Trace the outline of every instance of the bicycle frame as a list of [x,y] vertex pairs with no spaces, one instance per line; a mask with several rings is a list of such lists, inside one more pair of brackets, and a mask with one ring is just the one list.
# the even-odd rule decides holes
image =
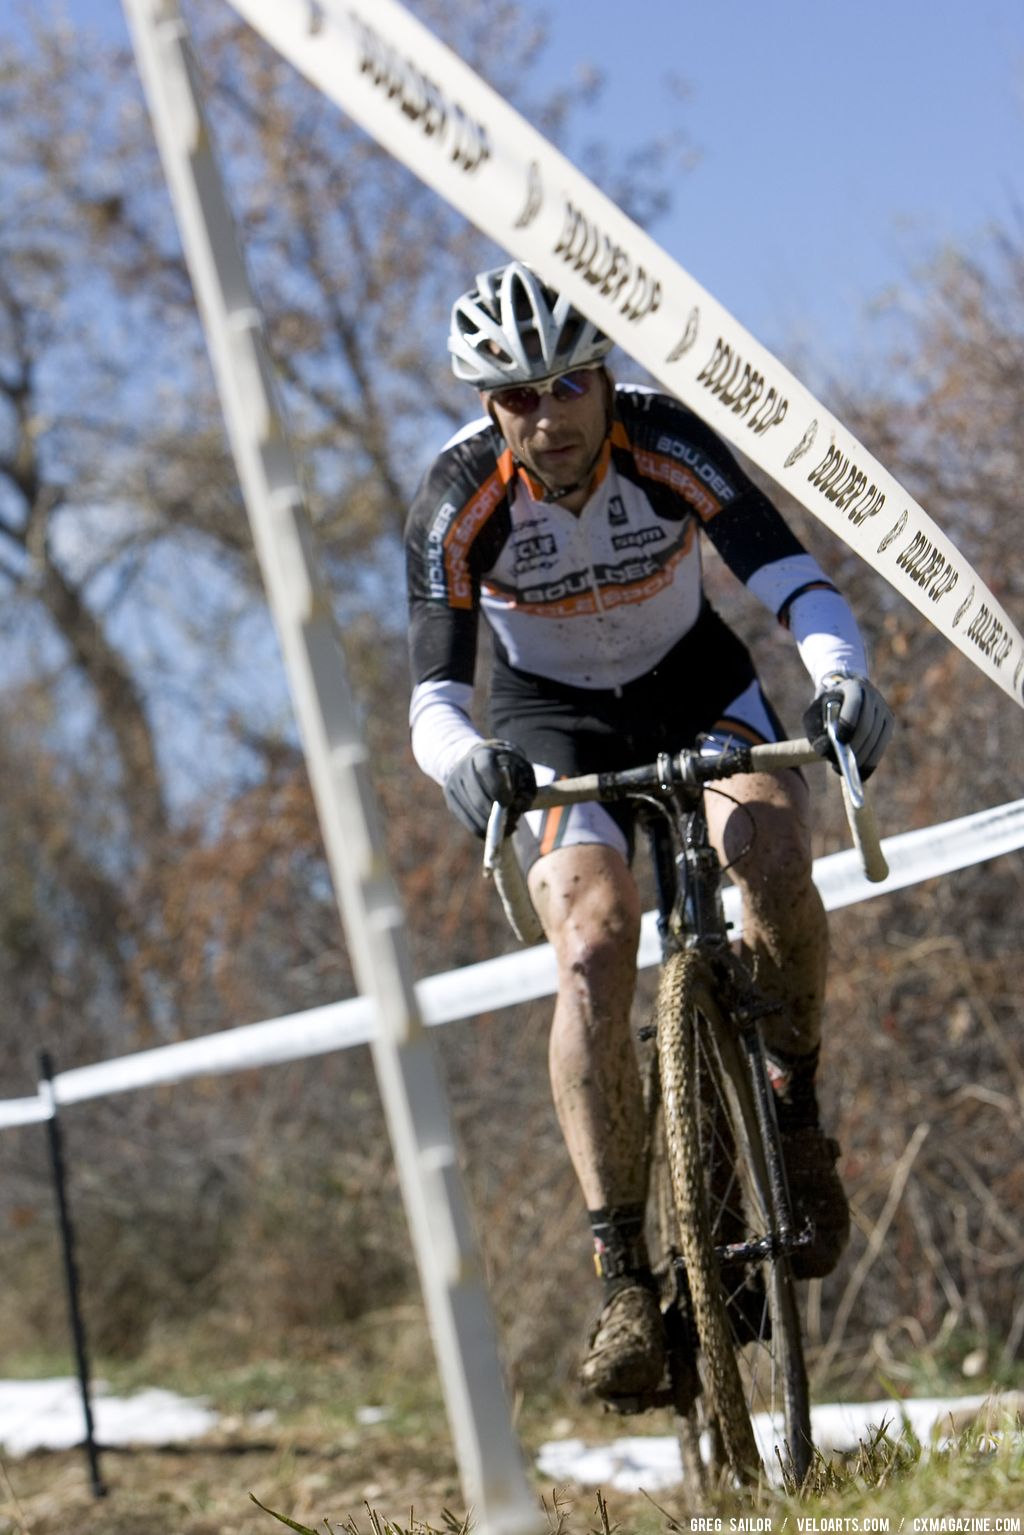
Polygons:
[[[679,795],[684,808],[693,804],[707,782],[735,775],[822,764],[823,758],[805,739],[734,748],[713,759],[692,751],[660,755],[655,765],[616,773],[595,773],[546,785],[537,792],[533,808],[625,798],[660,802],[667,796]],[[485,877],[494,878],[512,929],[525,942],[539,942],[544,935],[530,900],[521,870],[506,845],[507,809],[498,802],[493,807],[486,835],[483,868]],[[851,831],[867,879],[877,883],[889,875],[871,807],[866,801],[854,753],[838,738],[834,711],[830,711],[826,726],[840,771],[844,805]],[[695,913],[698,931],[711,933],[718,917],[704,910]]]
[[[733,776],[798,767],[823,761],[808,741],[735,748],[713,758],[691,751],[661,755],[653,765],[550,783],[537,791],[535,809],[587,801],[632,803],[649,839],[656,887],[663,968],[656,1027],[645,1036],[658,1040],[648,1079],[649,1146],[667,1142],[679,1238],[665,1246],[668,1305],[663,1307],[669,1344],[669,1396],[687,1430],[679,1433],[685,1456],[695,1452],[691,1365],[678,1363],[676,1354],[692,1359],[694,1326],[709,1371],[697,1393],[710,1389],[714,1421],[730,1425],[725,1451],[736,1475],[748,1474],[754,1406],[743,1397],[738,1358],[750,1343],[771,1353],[769,1373],[752,1364],[749,1385],[780,1381],[798,1480],[807,1471],[811,1450],[806,1375],[789,1257],[814,1240],[812,1228],[796,1232],[759,1021],[775,1009],[734,954],[722,899],[722,869],[711,845],[704,795],[710,785]],[[502,862],[506,813],[496,805],[488,829],[484,871],[494,876],[509,918],[520,937],[542,938],[518,864],[509,856]],[[828,722],[839,760],[847,816],[868,877],[881,880],[888,873],[852,755],[835,738],[834,722]],[[718,1163],[702,1144],[726,1146],[735,1127],[736,1145],[746,1147],[734,1185],[760,1214],[738,1227],[731,1171],[712,1228],[706,1195]],[[762,1311],[754,1332],[743,1298],[749,1291]],[[666,1395],[663,1387],[652,1398],[624,1411],[660,1405]],[[656,1164],[663,1184],[665,1156]],[[723,1113],[724,1135],[714,1128]],[[663,1192],[655,1202],[664,1215]]]
[[[710,842],[704,800],[705,786],[670,784],[667,772],[665,786],[656,794],[647,791],[637,800],[648,808],[644,816],[658,902],[658,927],[663,959],[683,948],[700,949],[712,961],[727,950],[730,940],[721,895],[722,867]],[[759,1243],[734,1245],[716,1250],[721,1261],[751,1262],[792,1253],[811,1240],[810,1233],[797,1234],[776,1134],[774,1098],[766,1074],[764,1049],[758,1024],[761,1017],[776,1009],[752,990],[743,995],[736,989],[737,970],[720,967],[725,1006],[736,1027],[755,1104],[775,1214],[774,1230]]]
[[657,923],[663,958],[682,948],[700,945],[706,948],[725,946],[729,940],[721,894],[719,861],[710,843],[702,789],[672,786],[657,796],[646,794],[641,802],[645,809],[638,818],[645,826],[653,868],[658,908]]

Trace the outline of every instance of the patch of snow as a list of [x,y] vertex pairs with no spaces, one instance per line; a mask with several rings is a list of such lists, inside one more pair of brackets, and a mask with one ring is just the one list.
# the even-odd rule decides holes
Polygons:
[[632,1491],[656,1491],[678,1485],[683,1475],[678,1442],[674,1436],[629,1436],[598,1446],[588,1446],[580,1439],[549,1441],[540,1447],[536,1466],[541,1473],[557,1482],[573,1481],[581,1485]]
[[[683,1472],[675,1435],[633,1435],[592,1446],[579,1438],[554,1439],[540,1446],[537,1469],[555,1482],[574,1481],[579,1485],[652,1492],[678,1485]],[[817,1405],[812,1410],[812,1428],[816,1444],[823,1454],[854,1450],[886,1423],[895,1435],[906,1423],[922,1443],[950,1437],[994,1398],[989,1394],[945,1399],[887,1400],[873,1403]],[[96,1440],[101,1446],[179,1443],[204,1436],[224,1421],[204,1400],[185,1398],[155,1387],[122,1399],[111,1395],[105,1383],[96,1381],[91,1389]],[[37,1449],[69,1449],[83,1442],[86,1433],[78,1381],[72,1377],[46,1380],[0,1381],[0,1447],[15,1457]],[[392,1414],[388,1407],[366,1406],[356,1410],[357,1421],[366,1425],[384,1421]],[[769,1425],[754,1423],[763,1444],[770,1442]]]
[[[151,1388],[122,1399],[111,1395],[104,1382],[94,1382],[91,1390],[95,1436],[99,1445],[159,1444],[179,1442],[203,1436],[216,1426],[220,1417],[202,1400],[184,1398],[166,1390]],[[84,1413],[78,1381],[72,1377],[45,1380],[0,1381],[0,1445],[14,1457],[38,1449],[68,1449],[82,1443],[85,1437]]]
[[[573,1481],[583,1487],[596,1486],[634,1492],[663,1490],[679,1484],[683,1474],[677,1439],[673,1436],[626,1436],[603,1445],[588,1445],[579,1438],[548,1441],[539,1447],[537,1470],[556,1481]],[[884,1424],[895,1437],[906,1423],[924,1445],[935,1436],[948,1437],[993,1399],[991,1394],[945,1399],[889,1400],[871,1403],[815,1405],[812,1409],[812,1431],[815,1443],[823,1454],[857,1450],[859,1443],[868,1442]],[[753,1423],[763,1455],[772,1441],[768,1420]]]
[[823,1453],[856,1450],[860,1442],[867,1442],[883,1424],[888,1425],[891,1434],[896,1437],[905,1424],[922,1444],[928,1444],[936,1436],[950,1438],[950,1431],[959,1432],[965,1418],[978,1413],[993,1397],[989,1394],[951,1398],[892,1399],[873,1403],[843,1404],[823,1404],[812,1408],[812,1430],[815,1443]]

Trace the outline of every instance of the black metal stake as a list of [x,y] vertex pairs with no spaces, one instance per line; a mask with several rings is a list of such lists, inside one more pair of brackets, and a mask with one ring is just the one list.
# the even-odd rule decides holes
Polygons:
[[85,1424],[84,1447],[87,1459],[92,1492],[96,1498],[103,1498],[108,1491],[101,1477],[90,1394],[89,1367],[84,1324],[80,1302],[79,1278],[75,1255],[74,1233],[68,1201],[62,1133],[53,1092],[53,1063],[49,1052],[43,1050],[39,1057],[41,1080],[47,1084],[52,1112],[46,1123],[63,1256],[69,1315],[77,1367]]

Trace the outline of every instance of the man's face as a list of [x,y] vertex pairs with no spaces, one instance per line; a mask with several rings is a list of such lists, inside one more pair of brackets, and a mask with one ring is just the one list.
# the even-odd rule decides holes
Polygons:
[[[555,379],[514,390],[496,390],[481,396],[514,456],[552,492],[575,485],[587,476],[600,451],[608,428],[608,379],[602,367],[565,374],[567,384]],[[564,499],[564,505],[575,510],[586,498],[585,486]],[[568,385],[582,378],[582,392],[573,393]],[[518,405],[515,410],[502,403],[503,394]],[[532,409],[522,410],[523,403],[532,404],[531,396],[537,396]]]

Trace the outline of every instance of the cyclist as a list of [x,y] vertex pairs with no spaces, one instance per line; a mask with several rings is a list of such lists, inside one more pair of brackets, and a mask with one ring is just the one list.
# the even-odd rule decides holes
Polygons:
[[[705,533],[737,577],[789,627],[815,687],[805,724],[822,753],[828,749],[822,718],[826,698],[840,703],[840,727],[865,775],[875,768],[893,728],[890,711],[867,675],[864,645],[846,602],[708,425],[678,401],[648,388],[613,384],[605,363],[612,343],[526,265],[513,262],[484,274],[453,306],[449,348],[456,377],[477,388],[484,414],[453,437],[429,469],[411,507],[406,536],[413,682],[411,721],[414,754],[463,825],[482,837],[493,800],[522,811],[539,781],[649,762],[662,750],[778,739],[784,734],[744,647],[711,607],[703,591],[698,533]],[[641,908],[630,868],[632,827],[628,810],[590,804],[522,816],[514,836],[533,900],[557,957],[558,991],[549,1047],[555,1109],[589,1214],[604,1300],[581,1372],[585,1387],[614,1405],[657,1389],[665,1365],[662,1321],[644,1243],[644,1119],[638,1068],[629,1026]],[[815,1238],[796,1268],[803,1278],[832,1270],[849,1236],[849,1211],[835,1165],[839,1147],[821,1129],[815,1087],[827,945],[825,914],[812,881],[806,783],[798,772],[732,778],[726,794],[707,796],[711,839],[743,893],[744,941],[759,977],[786,1004],[765,1026],[787,1166],[798,1217],[813,1219]],[[479,615],[492,631],[493,662],[486,737],[472,721]]]

